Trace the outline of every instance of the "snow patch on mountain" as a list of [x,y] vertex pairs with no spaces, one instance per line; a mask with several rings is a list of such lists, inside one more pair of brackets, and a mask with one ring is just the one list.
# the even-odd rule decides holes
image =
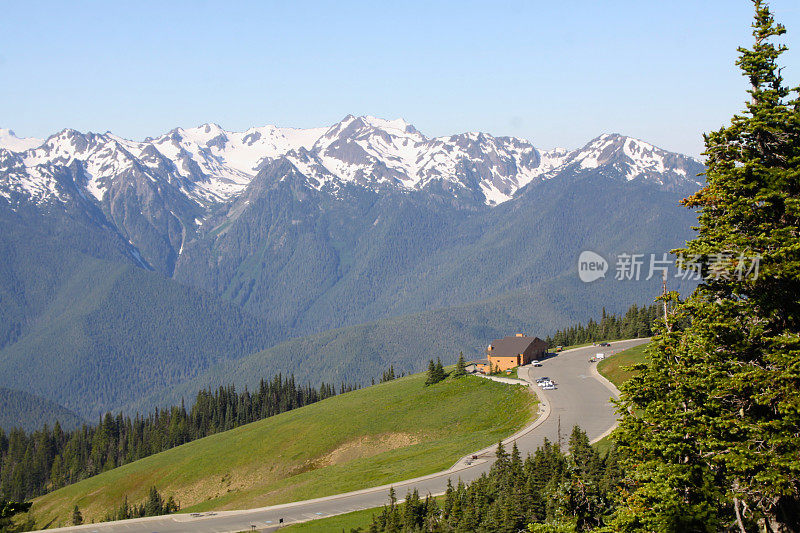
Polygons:
[[26,138],[17,137],[13,130],[0,128],[0,148],[15,152],[22,152],[29,149],[34,148],[42,144],[44,140],[32,137]]
[[138,143],[140,152],[150,144],[168,159],[175,163],[178,174],[194,184],[189,196],[204,203],[226,201],[242,192],[256,174],[265,161],[282,156],[292,150],[311,147],[327,128],[298,129],[292,128],[281,128],[270,125],[249,129],[243,132],[229,132],[214,124],[207,124],[194,128],[177,128],[157,138]]
[[552,171],[560,168],[568,158],[570,151],[565,148],[558,147],[551,150],[545,151],[540,151],[540,165],[535,170],[535,176],[539,176],[552,175]]
[[626,178],[630,180],[647,171],[652,171],[662,173],[666,171],[664,157],[658,154],[656,149],[653,145],[631,138],[627,138],[623,144],[623,153],[631,160],[631,167]]
[[5,149],[0,149],[0,196],[10,203],[15,204],[30,202],[36,205],[40,205],[51,200],[63,200],[64,196],[59,189],[53,168],[49,165],[44,165],[31,168],[27,168],[19,154]]
[[386,120],[368,116],[359,118],[349,115],[330,128],[314,145],[311,150],[331,173],[343,180],[367,185],[389,183],[408,190],[423,189],[435,182],[447,182],[455,186],[476,190],[484,196],[486,205],[495,205],[511,198],[518,189],[550,170],[549,165],[544,171],[538,170],[540,158],[538,152],[528,141],[511,137],[495,137],[484,133],[474,132],[442,137],[428,138],[402,119]]
[[57,165],[67,167],[75,161],[79,161],[87,178],[85,188],[98,202],[102,200],[112,179],[133,168],[137,163],[134,157],[109,134],[84,134],[70,129],[66,129],[49,138],[37,148],[28,150],[22,154],[26,167],[35,168],[45,165]]

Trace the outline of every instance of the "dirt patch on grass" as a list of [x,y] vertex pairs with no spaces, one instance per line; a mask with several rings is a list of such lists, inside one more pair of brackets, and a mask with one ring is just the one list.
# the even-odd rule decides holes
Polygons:
[[[384,433],[386,434],[365,436],[348,441],[324,455],[300,464],[290,465],[261,465],[260,467],[231,472],[221,476],[203,480],[174,492],[174,494],[186,507],[221,498],[232,492],[245,493],[262,486],[265,490],[248,497],[246,502],[251,505],[265,505],[289,490],[293,490],[309,481],[269,490],[271,483],[290,478],[312,470],[345,463],[416,444],[424,440],[418,436],[406,433]],[[219,509],[240,508],[243,502],[240,498],[235,504],[219,502],[214,507]]]
[[387,434],[365,436],[346,442],[332,451],[312,461],[313,468],[319,468],[348,462],[357,459],[374,456],[384,452],[413,445],[421,442],[419,437],[406,433],[385,433]]
[[222,474],[218,473],[199,480],[189,485],[181,486],[172,491],[164,491],[165,496],[172,495],[180,502],[183,507],[188,507],[224,497],[231,493],[240,493],[254,488],[267,486],[283,478],[290,477],[293,469],[287,465],[277,465],[269,463],[261,464],[257,463],[244,468],[235,468]]

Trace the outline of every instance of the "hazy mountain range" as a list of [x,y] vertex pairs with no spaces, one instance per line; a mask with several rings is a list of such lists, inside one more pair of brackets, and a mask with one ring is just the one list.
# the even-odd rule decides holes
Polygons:
[[490,338],[516,328],[544,336],[555,327],[593,315],[603,306],[615,311],[650,300],[656,284],[604,281],[583,286],[574,274],[577,255],[586,248],[605,253],[665,251],[687,239],[695,216],[678,205],[678,199],[700,188],[701,162],[616,133],[601,135],[577,150],[539,150],[523,139],[474,132],[429,139],[405,121],[349,116],[330,127],[301,130],[268,126],[230,133],[211,123],[139,141],[66,129],[46,139],[21,139],[0,129],[0,384],[53,400],[84,416],[95,416],[100,410],[149,406],[192,394],[197,387],[232,380],[245,384],[278,371],[292,371],[300,380],[360,380],[377,375],[388,364],[414,371],[431,356],[450,360],[459,349],[472,355]]

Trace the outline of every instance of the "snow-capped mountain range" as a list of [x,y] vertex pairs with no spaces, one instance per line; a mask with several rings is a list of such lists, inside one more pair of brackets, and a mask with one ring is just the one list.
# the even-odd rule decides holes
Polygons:
[[346,182],[373,188],[393,187],[402,190],[424,190],[436,183],[452,191],[466,190],[490,206],[501,204],[530,182],[552,178],[565,170],[602,172],[629,181],[648,181],[668,189],[701,184],[696,176],[700,163],[692,158],[662,150],[646,142],[616,134],[603,134],[578,150],[537,150],[528,140],[512,137],[497,137],[484,133],[466,133],[444,137],[428,138],[402,119],[388,120],[368,116],[356,117],[350,115],[328,128],[294,129],[268,125],[231,133],[212,123],[189,129],[177,128],[156,138],[134,141],[108,133],[81,133],[68,128],[44,140],[16,137],[12,131],[0,129],[0,196],[13,203],[32,201],[36,204],[65,198],[63,176],[69,173],[80,191],[103,203],[118,182],[134,177],[171,187],[203,211],[216,204],[231,201],[241,194],[263,167],[280,159],[291,164],[313,189],[334,191]]

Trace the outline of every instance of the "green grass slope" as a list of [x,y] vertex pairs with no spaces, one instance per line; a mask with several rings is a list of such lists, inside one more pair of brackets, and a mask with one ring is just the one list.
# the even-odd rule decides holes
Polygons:
[[619,387],[636,374],[625,367],[647,362],[646,352],[648,344],[643,344],[615,354],[597,363],[597,371],[617,387]]
[[374,508],[372,509],[366,509],[320,519],[293,524],[280,530],[292,533],[314,533],[337,532],[343,531],[348,532],[360,528],[366,532],[372,522],[373,517],[380,513],[381,508]]
[[[624,368],[641,363],[646,363],[647,359],[646,354],[647,344],[643,344],[623,351],[606,358],[597,364],[598,372],[619,388],[625,382],[636,374]],[[612,448],[611,436],[607,436],[595,443],[595,447],[603,454]]]
[[323,496],[424,475],[450,467],[458,457],[496,442],[529,422],[536,412],[535,399],[527,389],[468,376],[425,387],[425,375],[419,374],[355,391],[223,433],[204,438],[99,475],[44,496],[34,501],[33,512],[38,524],[66,524],[74,505],[79,505],[86,520],[99,520],[126,496],[131,503],[143,500],[149,487],[155,485],[164,496],[174,496],[186,511],[247,508]]

